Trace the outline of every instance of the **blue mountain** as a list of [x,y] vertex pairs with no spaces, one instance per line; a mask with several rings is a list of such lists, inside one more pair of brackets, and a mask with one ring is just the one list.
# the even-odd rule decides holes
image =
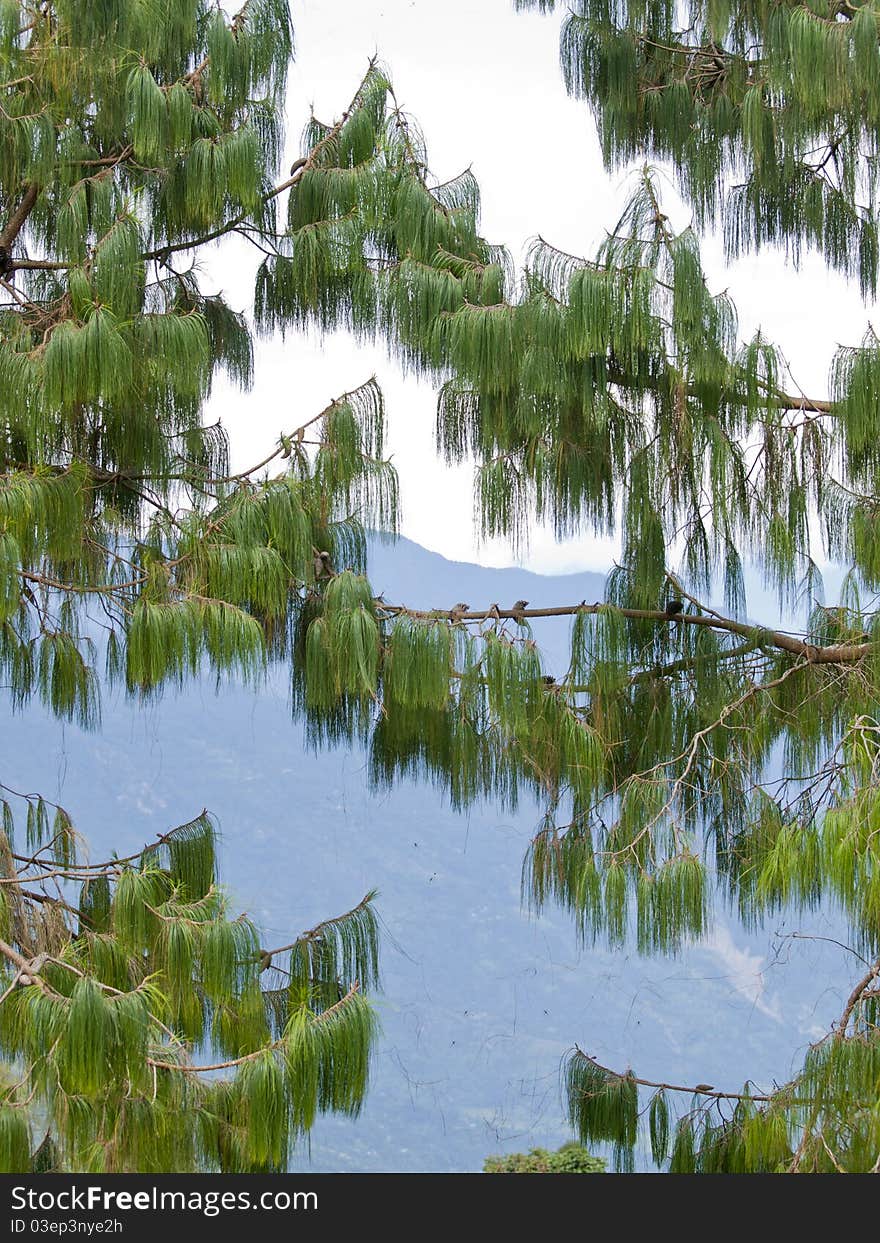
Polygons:
[[[92,734],[57,722],[36,706],[0,716],[3,782],[62,800],[98,859],[113,849],[124,855],[207,806],[220,820],[222,880],[275,945],[355,903],[375,887],[383,926],[383,992],[376,998],[383,1029],[367,1104],[358,1119],[323,1118],[293,1167],[319,1171],[477,1171],[487,1154],[558,1145],[571,1137],[559,1093],[559,1062],[574,1043],[616,1068],[632,1065],[642,1077],[676,1083],[704,1081],[736,1091],[748,1077],[765,1086],[785,1079],[811,1039],[824,1032],[843,1004],[852,967],[839,947],[795,934],[840,936],[839,920],[820,915],[746,934],[720,907],[710,940],[670,961],[579,945],[569,919],[558,910],[531,917],[520,901],[520,868],[541,809],[526,804],[513,816],[487,804],[456,815],[430,785],[403,780],[389,793],[370,792],[363,752],[347,749],[311,752],[290,712],[285,678],[279,673],[257,692],[204,680],[147,705],[107,694],[101,730]],[[553,577],[453,563],[403,540],[371,548],[371,581],[390,600],[426,608],[528,599],[533,605],[602,599],[604,579],[595,573]],[[566,664],[567,623],[536,634],[552,665]]]

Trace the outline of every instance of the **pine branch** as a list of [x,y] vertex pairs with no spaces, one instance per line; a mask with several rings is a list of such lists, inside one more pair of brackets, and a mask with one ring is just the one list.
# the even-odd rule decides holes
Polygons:
[[282,441],[278,448],[254,465],[236,474],[205,481],[211,486],[238,482],[248,478],[280,457],[285,458],[289,456],[291,443],[295,441],[302,441],[303,433],[310,427],[319,422],[370,383],[375,383],[375,375],[367,381],[353,389],[333,399],[323,410],[282,437]]
[[300,934],[296,941],[270,950],[261,950],[261,954],[267,955],[270,959],[276,955],[295,948],[303,941],[313,941],[319,939],[326,933],[366,909],[377,895],[377,891],[371,890],[355,907],[339,916],[323,921],[314,927]]
[[880,976],[880,959],[878,959],[861,980],[854,987],[848,999],[843,1012],[837,1024],[837,1029],[836,1033],[840,1038],[844,1037],[854,1010],[859,1002],[865,995],[873,981]]
[[[64,871],[52,870],[39,879],[47,879],[52,876],[59,876],[70,879],[82,880],[84,876],[92,877],[96,874],[110,876],[118,872],[121,867],[141,859],[145,854],[157,852],[174,840],[181,830],[208,816],[208,812],[205,807],[200,814],[185,825],[179,825],[163,833],[158,833],[155,841],[147,844],[128,856],[116,857],[110,860],[98,863],[78,863],[71,868]],[[36,854],[28,858],[13,853],[13,858],[25,867],[33,865],[43,868],[51,868],[50,864],[41,863]],[[18,797],[33,799],[39,797],[35,795],[19,795]],[[44,799],[50,807],[56,805]],[[45,850],[45,845],[38,854]],[[0,883],[5,883],[1,878]]]
[[[188,1074],[199,1074],[234,1068],[262,1057],[268,1053],[274,1052],[284,1047],[286,1043],[286,1037],[281,1037],[277,1041],[239,1057],[210,1064],[196,1065],[184,1063],[168,1063],[150,1057],[146,1059],[148,1065],[156,1069],[163,1069]],[[343,1010],[360,990],[360,985],[356,980],[344,996],[331,1007],[312,1017],[310,1021],[316,1026]]]
[[848,664],[860,661],[875,649],[872,642],[819,645],[795,638],[785,633],[742,622],[716,614],[706,615],[681,614],[671,617],[666,611],[618,607],[598,602],[518,610],[502,609],[495,605],[483,610],[418,610],[402,605],[389,604],[383,601],[379,607],[384,614],[425,619],[448,619],[454,622],[512,620],[598,614],[612,610],[621,617],[667,624],[681,624],[718,630],[740,635],[762,647],[773,647],[801,658],[809,664]]
[[594,1057],[581,1050],[579,1046],[575,1046],[576,1053],[612,1079],[623,1079],[629,1076],[637,1085],[656,1089],[672,1091],[719,1100],[746,1100],[759,1103],[768,1103],[774,1100],[775,1096],[720,1091],[709,1085],[699,1084],[695,1087],[664,1082],[647,1080],[633,1075],[631,1071],[621,1073],[603,1065]]
[[28,960],[4,940],[0,939],[0,953],[8,959],[17,969],[17,977],[24,985],[35,984],[43,992],[51,991],[46,983],[41,977],[40,972],[47,956],[43,953],[30,960]]
[[38,199],[40,187],[32,181],[27,187],[18,206],[13,212],[4,228],[0,232],[0,251],[8,251],[14,243]]
[[11,272],[18,270],[36,270],[59,271],[68,270],[73,267],[74,263],[46,260],[17,259],[10,260],[5,270]]
[[[356,105],[364,84],[377,63],[377,58],[373,57],[352,101],[328,133],[312,149],[307,156],[294,162],[291,171],[292,175],[266,193],[261,199],[264,204],[296,185],[307,170],[313,166],[316,158],[324,148],[340,131]],[[196,249],[235,230],[252,216],[254,212],[244,212],[212,231],[199,237],[157,248],[143,253],[143,260],[157,259],[164,262],[171,254],[186,250]]]

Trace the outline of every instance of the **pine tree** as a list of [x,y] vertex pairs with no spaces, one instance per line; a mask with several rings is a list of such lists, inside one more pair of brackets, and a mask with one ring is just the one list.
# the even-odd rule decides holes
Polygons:
[[[547,807],[523,868],[526,900],[563,903],[581,937],[668,955],[707,932],[716,895],[729,899],[749,926],[780,909],[842,909],[866,966],[836,1027],[780,1091],[657,1085],[574,1052],[565,1064],[570,1110],[584,1143],[611,1141],[619,1168],[632,1163],[644,1086],[652,1152],[674,1170],[871,1169],[880,1151],[878,756],[878,503],[880,343],[873,335],[837,354],[827,398],[789,392],[781,353],[762,335],[741,346],[733,304],[705,281],[695,229],[721,218],[731,253],[781,240],[795,261],[810,246],[873,292],[877,267],[872,185],[880,93],[879,5],[775,6],[575,4],[562,36],[566,80],[597,112],[608,164],[657,157],[673,161],[696,227],[674,231],[646,167],[623,214],[592,260],[562,253],[538,238],[519,277],[506,253],[479,234],[479,190],[471,173],[437,184],[416,122],[399,108],[386,70],[374,60],[336,121],[307,123],[299,159],[281,176],[283,93],[293,40],[284,0],[248,0],[236,14],[197,0],[3,0],[0,4],[0,666],[15,706],[36,697],[62,718],[98,725],[101,654],[107,681],[146,698],[205,670],[258,683],[270,662],[290,666],[292,703],[314,745],[359,740],[376,787],[415,774],[459,806],[536,794]],[[65,810],[4,788],[0,1033],[7,1069],[0,1109],[0,1169],[278,1169],[320,1109],[359,1109],[376,1023],[364,993],[378,978],[374,897],[273,951],[217,887],[213,824],[206,812],[133,857],[89,866]],[[404,368],[438,384],[437,449],[448,462],[477,460],[475,509],[482,532],[523,544],[536,517],[559,532],[620,531],[622,552],[603,601],[426,610],[376,597],[367,577],[365,532],[398,529],[397,479],[383,449],[383,398],[374,378],[287,430],[253,468],[231,474],[222,427],[206,425],[203,410],[218,368],[246,388],[252,375],[252,331],[284,334],[308,327],[382,340]],[[251,318],[204,290],[195,259],[232,232],[253,244],[256,265]],[[743,560],[760,563],[784,605],[805,594],[814,603],[803,635],[747,620]],[[534,632],[545,615],[572,619],[569,668],[547,671]],[[821,607],[816,544],[852,567],[839,606]],[[720,568],[725,607],[709,605]]]
[[[297,176],[273,183],[282,137],[280,112],[293,39],[285,3],[250,0],[232,17],[199,0],[32,3],[1,0],[0,32],[0,667],[14,706],[36,697],[60,717],[94,727],[100,716],[97,634],[103,633],[108,678],[145,697],[204,668],[257,680],[271,658],[288,650],[324,591],[330,557],[354,568],[339,580],[358,601],[338,625],[369,635],[375,616],[362,576],[364,522],[394,529],[396,492],[381,446],[381,396],[371,380],[282,438],[258,468],[231,476],[222,428],[203,425],[203,408],[218,368],[246,387],[252,375],[252,340],[244,317],[200,287],[193,259],[203,244],[232,231],[274,247],[277,202],[331,149],[357,150],[381,79],[370,70],[352,120],[314,140]],[[279,947],[266,948],[251,920],[234,912],[218,878],[215,825],[206,811],[131,856],[90,863],[65,808],[1,786],[0,859],[0,1170],[280,1170],[321,1111],[359,1112],[378,1025],[367,995],[378,983],[378,933],[373,895]],[[322,289],[321,274],[302,266],[303,279]],[[320,442],[310,458],[306,432]]]
[[[655,1162],[677,1172],[875,1171],[880,1167],[880,958],[877,842],[878,617],[878,339],[870,327],[862,343],[836,351],[826,398],[786,393],[784,358],[761,334],[737,351],[733,307],[704,289],[694,231],[672,232],[646,165],[641,187],[594,265],[536,247],[536,287],[587,333],[599,329],[602,403],[632,421],[620,450],[602,429],[608,470],[623,517],[624,558],[609,580],[608,604],[592,619],[576,618],[571,676],[585,687],[584,715],[616,757],[563,833],[553,819],[533,843],[525,885],[538,906],[552,895],[570,906],[583,932],[621,937],[630,917],[641,951],[667,952],[706,926],[710,855],[715,885],[750,927],[782,908],[806,913],[823,903],[845,915],[863,971],[831,1033],[810,1047],[800,1070],[780,1089],[670,1085],[602,1066],[576,1047],[564,1065],[570,1115],[584,1142],[608,1140],[620,1168],[629,1168],[642,1118]],[[872,297],[877,289],[876,163],[880,138],[880,7],[870,0],[754,3],[574,0],[563,19],[559,52],[567,90],[592,108],[608,168],[659,158],[671,166],[696,228],[720,227],[729,258],[777,245],[796,266],[810,249]],[[763,569],[783,605],[804,601],[810,616],[802,636],[745,625],[742,555]],[[814,549],[849,567],[839,604],[824,608]],[[717,565],[724,580],[725,614],[706,605]],[[647,621],[665,597],[677,623]],[[515,0],[518,8],[552,12],[555,0]],[[552,414],[551,445],[560,453],[561,421]],[[681,578],[669,569],[673,555],[681,556]],[[538,503],[542,487],[526,466]]]

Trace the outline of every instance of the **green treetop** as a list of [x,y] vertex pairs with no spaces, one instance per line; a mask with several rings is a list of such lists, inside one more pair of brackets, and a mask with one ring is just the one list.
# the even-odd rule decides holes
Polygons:
[[[863,293],[876,291],[878,240],[873,170],[880,130],[877,47],[877,12],[870,0],[827,0],[730,3],[726,0],[639,0],[602,3],[574,0],[567,5],[561,36],[561,63],[568,92],[588,100],[597,120],[604,155],[609,167],[654,157],[672,162],[681,188],[700,223],[721,222],[730,255],[772,244],[782,245],[796,261],[807,247],[819,250],[830,267],[859,279]],[[518,9],[554,10],[556,0],[514,0]]]
[[[802,1071],[780,1092],[701,1090],[674,1113],[684,1088],[601,1067],[577,1049],[566,1064],[571,1112],[585,1142],[611,1141],[626,1168],[638,1136],[639,1085],[653,1088],[648,1120],[653,1153],[676,1169],[870,1169],[880,1148],[875,979],[880,972],[877,626],[880,344],[873,335],[836,355],[828,395],[803,397],[764,336],[740,343],[734,305],[705,282],[694,230],[673,231],[647,168],[621,218],[592,260],[562,253],[538,238],[521,273],[478,232],[479,191],[470,172],[437,185],[420,134],[375,60],[335,122],[309,121],[294,166],[279,173],[283,87],[293,44],[284,4],[250,0],[235,15],[193,0],[41,3],[0,6],[0,378],[0,664],[14,705],[36,696],[61,717],[98,724],[95,624],[104,627],[107,678],[144,697],[206,669],[257,681],[269,662],[284,661],[312,742],[362,740],[377,786],[406,773],[430,779],[457,806],[536,793],[547,805],[523,872],[529,902],[562,901],[582,936],[669,954],[707,931],[718,889],[751,925],[778,909],[832,902],[844,911],[866,968],[833,1034],[810,1050]],[[105,1169],[280,1169],[319,1109],[358,1109],[375,1025],[362,991],[376,982],[376,927],[370,899],[297,939],[283,968],[217,888],[211,820],[203,815],[132,858],[86,865],[64,809],[6,791],[0,1032],[9,1070],[0,1117],[0,1167],[24,1169],[42,1133],[43,1165]],[[699,225],[724,214],[733,249],[784,239],[795,256],[808,244],[873,289],[872,136],[880,61],[874,5],[832,16],[794,7],[715,9],[680,21],[673,7],[614,9],[581,4],[564,27],[568,82],[598,110],[609,162],[652,154],[674,160]],[[477,460],[475,507],[482,532],[522,543],[536,517],[559,532],[619,530],[623,550],[603,602],[563,601],[549,610],[486,602],[429,612],[376,597],[365,574],[365,531],[397,531],[397,481],[383,450],[384,403],[374,378],[286,428],[253,468],[230,474],[223,431],[202,417],[216,369],[249,384],[252,328],[263,333],[342,328],[384,343],[405,368],[438,384],[437,449],[447,461]],[[813,606],[802,635],[746,619],[742,561],[759,562],[782,602],[819,593],[815,540],[852,568],[838,607]],[[203,289],[195,262],[204,249],[233,231],[253,243],[256,265],[252,319]],[[569,667],[546,670],[531,627],[544,616],[572,618]],[[724,610],[707,604],[721,570]],[[783,749],[785,773],[775,780],[769,761]]]
[[[608,1139],[625,1166],[637,1137],[639,1086],[650,1089],[649,1128],[653,1157],[679,1171],[876,1170],[880,1143],[877,1012],[880,935],[876,841],[878,650],[878,340],[870,327],[861,344],[836,350],[826,395],[786,394],[782,356],[761,335],[740,351],[717,404],[704,384],[704,349],[717,339],[716,323],[692,296],[676,247],[694,248],[690,230],[674,238],[659,204],[652,219],[646,203],[639,232],[663,239],[673,262],[658,294],[670,307],[666,331],[689,316],[701,345],[679,348],[675,361],[679,387],[671,423],[651,426],[649,475],[640,483],[631,460],[624,506],[641,501],[641,531],[608,584],[618,603],[662,567],[669,588],[691,614],[672,637],[676,652],[650,651],[632,625],[608,618],[596,649],[594,711],[637,709],[618,738],[627,757],[635,741],[641,753],[616,790],[613,852],[602,835],[606,898],[611,860],[634,872],[637,936],[645,948],[663,945],[642,908],[698,909],[686,886],[673,898],[626,849],[642,855],[692,825],[747,927],[782,908],[806,911],[825,901],[845,914],[863,969],[830,1036],[812,1046],[792,1082],[768,1095],[749,1083],[740,1092],[665,1084],[610,1070],[576,1048],[565,1066],[571,1116],[584,1139]],[[880,10],[874,3],[598,3],[576,0],[562,21],[561,63],[569,92],[590,102],[609,168],[647,157],[669,161],[697,225],[719,225],[730,256],[779,245],[796,265],[810,248],[872,296],[877,284],[876,162],[880,137]],[[579,911],[599,904],[594,807],[562,837],[554,826],[535,841],[529,878],[535,898],[557,894]],[[740,552],[762,567],[783,603],[797,598],[813,606],[803,635],[729,628],[746,610],[738,583]],[[815,545],[849,569],[838,606],[825,608],[811,549]],[[723,568],[728,617],[701,604],[714,557]],[[675,539],[685,543],[682,565],[691,593],[665,566]],[[554,0],[517,0],[517,7],[552,11]],[[739,447],[731,457],[715,443],[732,435]],[[769,779],[771,753],[782,758],[782,772]],[[629,797],[644,801],[631,817]],[[709,635],[712,655],[698,649]],[[677,1126],[669,1104],[679,1100]]]

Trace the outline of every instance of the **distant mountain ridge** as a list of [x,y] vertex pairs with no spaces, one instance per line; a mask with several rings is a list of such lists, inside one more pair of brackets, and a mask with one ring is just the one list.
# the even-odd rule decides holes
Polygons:
[[[369,574],[375,590],[393,603],[405,603],[417,608],[449,608],[460,600],[467,600],[475,607],[488,606],[494,601],[508,606],[518,599],[527,598],[533,607],[573,604],[583,599],[590,603],[605,599],[607,571],[587,570],[575,573],[546,575],[518,567],[497,568],[450,560],[402,536],[391,542],[374,536],[369,541]],[[746,596],[745,619],[768,628],[798,629],[805,624],[803,601],[782,607],[774,590],[757,567],[748,563],[743,571]],[[826,604],[837,601],[845,572],[842,566],[833,565],[823,568]],[[723,611],[723,594],[719,580],[704,603]]]
[[[520,599],[527,599],[532,607],[540,608],[563,604],[574,604],[581,600],[600,601],[604,598],[606,574],[590,571],[564,575],[542,575],[520,568],[495,568],[448,560],[402,536],[392,543],[373,537],[369,543],[368,569],[372,588],[389,601],[420,609],[450,609],[458,602],[469,602],[474,608],[489,607],[495,601],[504,609]],[[566,668],[569,661],[568,637],[571,619],[542,619],[534,625],[535,637],[550,666]]]

